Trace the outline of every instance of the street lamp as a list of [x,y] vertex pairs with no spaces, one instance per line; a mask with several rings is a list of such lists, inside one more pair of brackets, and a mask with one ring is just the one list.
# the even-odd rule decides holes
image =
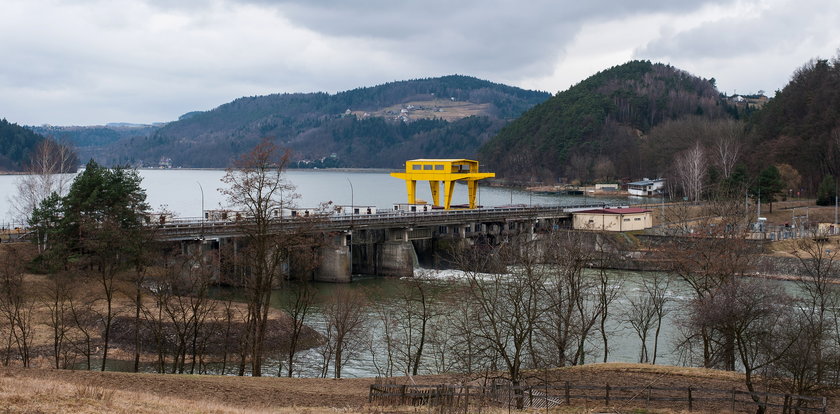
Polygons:
[[354,201],[354,190],[352,182],[347,176],[346,178],[351,190],[351,216],[349,245],[348,247],[350,259],[350,276],[352,280],[352,265],[353,261],[352,246],[353,228],[355,212]]
[[203,241],[204,237],[204,224],[205,220],[204,201],[204,195],[203,188],[200,183],[201,182],[196,181],[200,189],[201,195],[201,238]]

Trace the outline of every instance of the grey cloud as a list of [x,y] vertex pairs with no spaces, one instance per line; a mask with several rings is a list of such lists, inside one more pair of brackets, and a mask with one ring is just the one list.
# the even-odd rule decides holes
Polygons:
[[[722,85],[725,73],[731,86],[741,90],[761,74],[783,70],[782,81],[767,77],[759,87],[768,91],[781,86],[793,69],[818,53],[832,53],[838,44],[816,53],[802,44],[823,46],[840,39],[837,0],[811,0],[795,5],[796,0],[774,0],[763,14],[707,24],[675,35],[664,34],[643,46],[622,30],[640,30],[646,42],[665,18],[692,15],[710,5],[720,5],[721,10],[763,0],[641,0],[633,2],[608,0],[579,1],[445,0],[408,1],[380,0],[183,0],[131,0],[117,4],[86,0],[69,0],[60,3],[17,0],[16,14],[0,13],[0,52],[6,59],[0,70],[0,115],[23,122],[73,123],[119,121],[140,122],[170,120],[190,110],[211,108],[240,96],[282,92],[337,91],[402,79],[460,73],[516,85],[528,81],[536,88],[556,91],[626,57],[633,46],[637,57],[665,61],[705,77],[715,76]],[[758,74],[745,69],[742,63],[756,56],[768,56]],[[597,50],[613,43],[618,46],[610,50]]]
[[347,1],[333,0],[314,2],[308,1],[240,0],[252,4],[271,5],[296,24],[326,35],[338,37],[351,37],[374,44],[397,55],[411,55],[417,62],[438,71],[451,72],[456,71],[480,75],[492,73],[503,78],[519,78],[549,73],[567,45],[586,22],[601,22],[649,12],[686,13],[710,3],[724,3],[729,1],[674,1],[652,0],[631,2],[606,0],[584,1],[467,1],[430,0],[419,2],[397,2],[390,0]]
[[840,17],[834,0],[816,1],[822,5],[811,4],[807,7],[802,3],[791,1],[780,7],[773,8],[756,15],[725,19],[705,24],[693,29],[673,35],[663,34],[663,36],[636,50],[635,56],[645,58],[653,58],[687,59],[696,58],[726,59],[736,56],[745,56],[761,54],[771,50],[781,53],[788,53],[798,48],[804,42],[826,43],[831,41],[832,34]]
[[729,93],[740,92],[771,91],[783,88],[795,69],[814,57],[829,57],[840,44],[840,27],[836,26],[840,18],[840,9],[834,0],[813,0],[806,2],[789,0],[777,2],[757,14],[720,19],[674,34],[665,29],[660,37],[637,49],[633,54],[638,58],[665,61],[704,77],[715,77],[720,90]]

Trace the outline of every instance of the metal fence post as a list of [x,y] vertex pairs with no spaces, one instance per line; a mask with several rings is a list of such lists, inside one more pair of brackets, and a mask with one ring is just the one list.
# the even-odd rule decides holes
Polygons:
[[465,386],[464,388],[465,392],[464,412],[466,414],[468,413],[469,402],[470,390],[469,386]]
[[570,385],[569,381],[565,381],[565,391],[564,389],[565,395],[565,401],[568,406],[570,403]]
[[690,385],[687,389],[688,393],[688,410],[691,411],[693,410],[693,403],[692,392],[692,388]]
[[736,393],[736,390],[734,386],[732,389],[732,393],[731,412],[734,414],[735,412]]
[[608,383],[607,382],[605,389],[605,400],[606,406],[609,406],[610,402],[610,387]]

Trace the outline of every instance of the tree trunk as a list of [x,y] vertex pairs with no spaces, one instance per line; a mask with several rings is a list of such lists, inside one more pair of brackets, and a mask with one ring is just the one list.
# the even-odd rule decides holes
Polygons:
[[112,299],[111,294],[107,293],[106,294],[107,307],[105,325],[103,337],[103,357],[101,367],[101,371],[105,371],[106,366],[109,343],[110,335],[110,330],[112,319]]
[[133,372],[139,372],[140,348],[140,337],[139,333],[140,325],[141,297],[141,289],[139,283],[136,287],[135,302],[134,346],[134,363]]

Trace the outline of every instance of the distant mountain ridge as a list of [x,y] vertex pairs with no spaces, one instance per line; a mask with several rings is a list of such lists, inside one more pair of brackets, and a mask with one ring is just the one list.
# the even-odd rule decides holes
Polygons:
[[279,145],[291,148],[301,166],[398,167],[407,159],[425,157],[475,157],[477,148],[491,137],[505,124],[526,110],[550,97],[547,92],[531,91],[460,75],[394,82],[332,94],[322,93],[288,93],[240,98],[209,111],[189,113],[144,137],[122,138],[108,144],[106,148],[110,158],[97,160],[106,164],[123,163],[153,165],[160,159],[171,158],[172,165],[187,167],[227,167],[235,157],[251,148],[263,138],[274,139]]
[[150,136],[164,124],[109,123],[105,125],[83,126],[54,126],[48,125],[26,127],[36,133],[55,140],[73,145],[80,159],[86,161],[92,159],[100,161],[105,165],[111,165],[122,164],[115,161],[111,155],[111,146],[121,140],[125,140],[129,142],[133,139],[138,139]]

